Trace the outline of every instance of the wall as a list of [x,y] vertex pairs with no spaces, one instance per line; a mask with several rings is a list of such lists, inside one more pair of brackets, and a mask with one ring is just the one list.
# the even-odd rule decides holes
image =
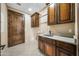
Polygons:
[[7,47],[7,8],[5,4],[1,4],[1,42],[2,46],[4,43]]
[[77,14],[76,18],[75,29],[75,33],[77,40],[77,54],[79,57],[79,3],[77,3],[76,6],[76,14]]
[[26,14],[25,15],[25,31],[26,35],[25,33],[26,41],[35,41],[35,40],[37,37],[37,33],[39,32],[39,28],[37,27],[33,27],[35,28],[31,27],[31,16]]
[[[75,23],[70,23],[62,24],[52,25],[48,26],[47,23],[47,8],[45,9],[44,10],[40,12],[40,18],[41,16],[40,21],[40,30],[41,28],[40,32],[44,33],[47,32],[47,34],[49,30],[51,30],[53,34],[58,35],[69,37],[73,37],[74,34],[75,36]],[[46,16],[42,17],[42,16],[46,14]]]
[[1,55],[5,55],[4,51],[5,53],[7,49],[8,40],[8,36],[7,33],[8,35],[7,29],[8,25],[7,27],[7,8],[6,4],[1,3],[1,45],[6,45],[4,50],[1,50]]

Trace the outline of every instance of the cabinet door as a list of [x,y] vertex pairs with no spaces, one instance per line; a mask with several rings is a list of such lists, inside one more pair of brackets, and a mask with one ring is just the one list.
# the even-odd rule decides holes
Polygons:
[[56,51],[57,51],[56,55],[59,56],[73,56],[73,54],[61,48],[58,48],[57,46]]
[[35,16],[32,16],[31,19],[32,19],[31,22],[31,26],[34,27],[35,25]]
[[49,6],[48,9],[48,25],[52,25],[57,23],[56,18],[56,3],[55,5],[53,4]]
[[39,15],[38,14],[34,15],[36,16],[35,19],[35,27],[38,27],[39,25]]
[[60,3],[59,6],[59,22],[57,23],[67,23],[72,22],[76,19],[74,17],[75,15],[75,9],[74,11],[75,7],[74,5],[76,4],[66,3]]
[[47,38],[44,40],[46,40],[45,43],[45,54],[51,56],[55,56],[55,41]]
[[45,43],[45,54],[51,56],[55,56],[55,46],[51,46],[51,45]]
[[38,47],[43,54],[44,52],[44,47],[45,47],[44,43],[43,39],[44,40],[43,38],[39,36],[38,43]]
[[33,27],[33,17],[31,17],[31,27]]
[[44,42],[42,40],[40,43],[40,49],[42,52],[43,54],[44,52]]

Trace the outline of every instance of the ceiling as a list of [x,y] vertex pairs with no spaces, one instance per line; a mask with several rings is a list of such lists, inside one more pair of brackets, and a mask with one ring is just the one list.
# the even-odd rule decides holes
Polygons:
[[[31,15],[36,12],[38,12],[45,7],[46,7],[46,4],[44,3],[7,3],[7,5],[8,7],[16,9],[27,13]],[[29,11],[28,10],[29,8],[33,10]]]

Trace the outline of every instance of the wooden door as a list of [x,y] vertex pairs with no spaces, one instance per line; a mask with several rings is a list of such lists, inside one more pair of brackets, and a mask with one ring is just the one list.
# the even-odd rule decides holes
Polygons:
[[25,39],[24,38],[25,34],[24,36],[24,28],[25,30],[24,25],[24,19],[23,14],[18,13],[10,10],[8,10],[8,45],[9,47],[14,46],[21,43],[24,43]]

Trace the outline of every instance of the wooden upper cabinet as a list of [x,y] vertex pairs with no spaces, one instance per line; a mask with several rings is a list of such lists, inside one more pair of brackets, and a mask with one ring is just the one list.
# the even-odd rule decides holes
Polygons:
[[58,3],[53,5],[51,4],[48,8],[48,25],[51,25],[60,24],[74,22],[75,20],[75,4],[73,3]]
[[73,3],[60,3],[59,6],[59,17],[58,15],[59,19],[58,23],[61,23],[59,24],[63,23],[67,23],[74,22],[75,18],[75,4]]
[[31,17],[31,27],[39,27],[39,13],[35,12],[37,13],[34,13]]
[[53,5],[53,4],[49,6],[48,9],[48,25],[52,25],[57,23],[56,20],[56,5]]

